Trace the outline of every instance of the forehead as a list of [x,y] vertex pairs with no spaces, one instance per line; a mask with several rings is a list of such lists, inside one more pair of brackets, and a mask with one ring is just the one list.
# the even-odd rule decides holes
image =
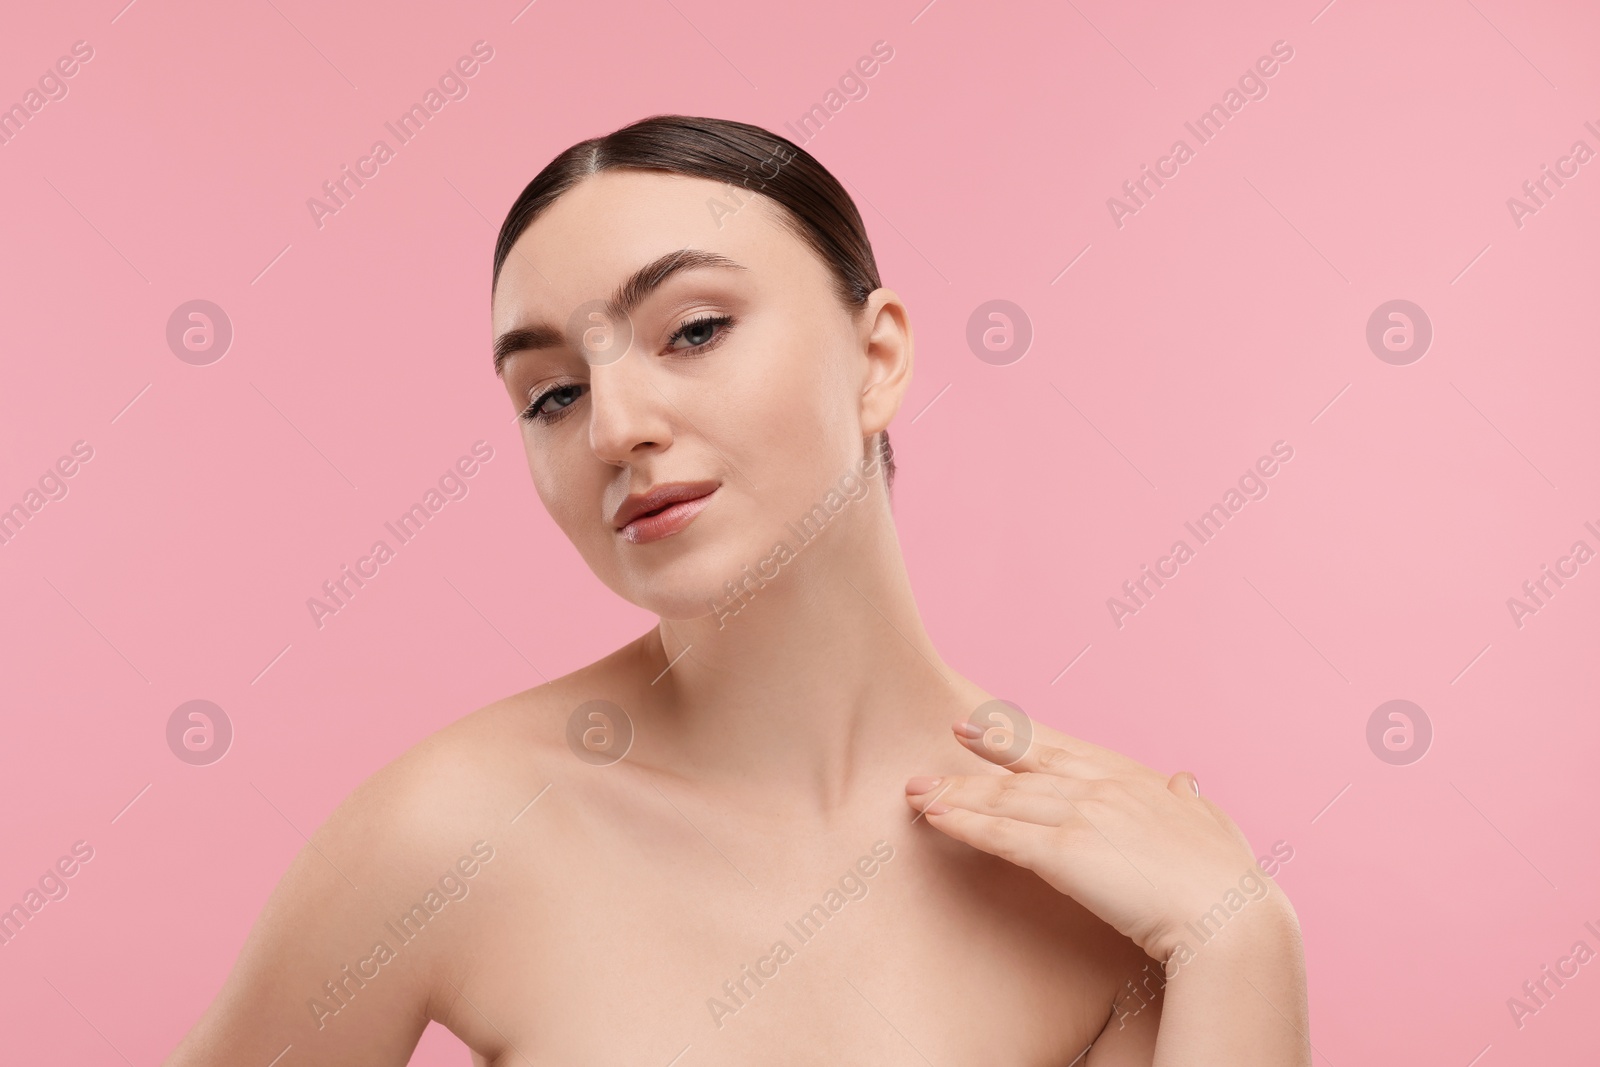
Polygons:
[[496,333],[532,318],[563,319],[562,310],[606,295],[634,270],[664,254],[686,248],[718,252],[749,268],[751,274],[782,277],[786,282],[815,281],[822,268],[805,244],[780,222],[782,209],[766,198],[713,180],[661,172],[613,170],[590,176],[558,199],[521,235],[503,265],[494,296],[493,322]]

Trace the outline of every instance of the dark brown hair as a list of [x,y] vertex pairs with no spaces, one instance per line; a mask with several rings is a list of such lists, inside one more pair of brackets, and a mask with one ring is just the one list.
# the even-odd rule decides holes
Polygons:
[[[859,312],[880,282],[873,252],[858,210],[844,188],[814,157],[792,142],[761,127],[731,120],[679,115],[656,115],[573,145],[554,158],[521,192],[504,220],[495,245],[491,293],[513,245],[546,208],[587,177],[611,169],[655,170],[723,182],[767,197],[782,209],[778,214],[788,229],[815,251],[832,276],[835,292],[844,308]],[[895,467],[886,429],[877,436],[886,487],[891,486]]]

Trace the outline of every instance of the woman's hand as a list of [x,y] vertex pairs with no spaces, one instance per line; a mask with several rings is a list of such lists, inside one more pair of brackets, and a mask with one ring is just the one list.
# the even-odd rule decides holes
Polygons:
[[1029,721],[1013,706],[997,718],[1001,730],[962,722],[955,725],[956,738],[970,750],[1010,770],[1007,774],[910,779],[906,798],[940,832],[1029,869],[1132,940],[1154,960],[1186,962],[1185,956],[1238,912],[1260,920],[1243,924],[1272,929],[1274,921],[1295,920],[1286,898],[1260,870],[1246,837],[1218,805],[1200,796],[1195,777],[1186,771],[1167,777],[1127,757]]

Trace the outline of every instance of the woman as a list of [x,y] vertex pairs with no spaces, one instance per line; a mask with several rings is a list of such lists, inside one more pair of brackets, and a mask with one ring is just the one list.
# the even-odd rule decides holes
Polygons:
[[430,1019],[459,1035],[479,1065],[835,1063],[1068,1066],[1310,1064],[1303,966],[1296,917],[1233,822],[1183,772],[1168,778],[1115,753],[1038,725],[946,666],[922,627],[898,544],[888,492],[894,468],[887,431],[911,380],[913,341],[906,305],[880,282],[859,213],[836,181],[803,149],[754,125],[661,115],[567,149],[526,188],[506,218],[495,252],[491,305],[496,369],[510,396],[539,498],[591,568],[618,595],[660,616],[658,626],[595,664],[477,711],[427,739],[359,787],[326,822],[277,887],[217,999],[169,1064],[404,1064]]

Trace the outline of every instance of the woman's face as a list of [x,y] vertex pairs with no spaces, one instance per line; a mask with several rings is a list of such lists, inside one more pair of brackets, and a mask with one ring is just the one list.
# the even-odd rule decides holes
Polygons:
[[[897,375],[882,350],[910,344],[899,300],[880,288],[859,318],[838,302],[827,270],[810,248],[777,221],[781,208],[744,191],[742,207],[723,183],[659,172],[612,170],[590,177],[555,201],[522,235],[502,266],[491,313],[503,380],[519,419],[533,481],[546,508],[600,579],[623,598],[669,619],[697,618],[728,600],[724,585],[760,568],[780,540],[799,544],[786,525],[810,513],[862,458],[863,438],[886,425],[910,375]],[[630,495],[686,482],[685,495],[710,495],[651,521],[618,527],[618,512]],[[604,307],[618,296],[625,315]],[[893,315],[876,314],[887,300]]]

